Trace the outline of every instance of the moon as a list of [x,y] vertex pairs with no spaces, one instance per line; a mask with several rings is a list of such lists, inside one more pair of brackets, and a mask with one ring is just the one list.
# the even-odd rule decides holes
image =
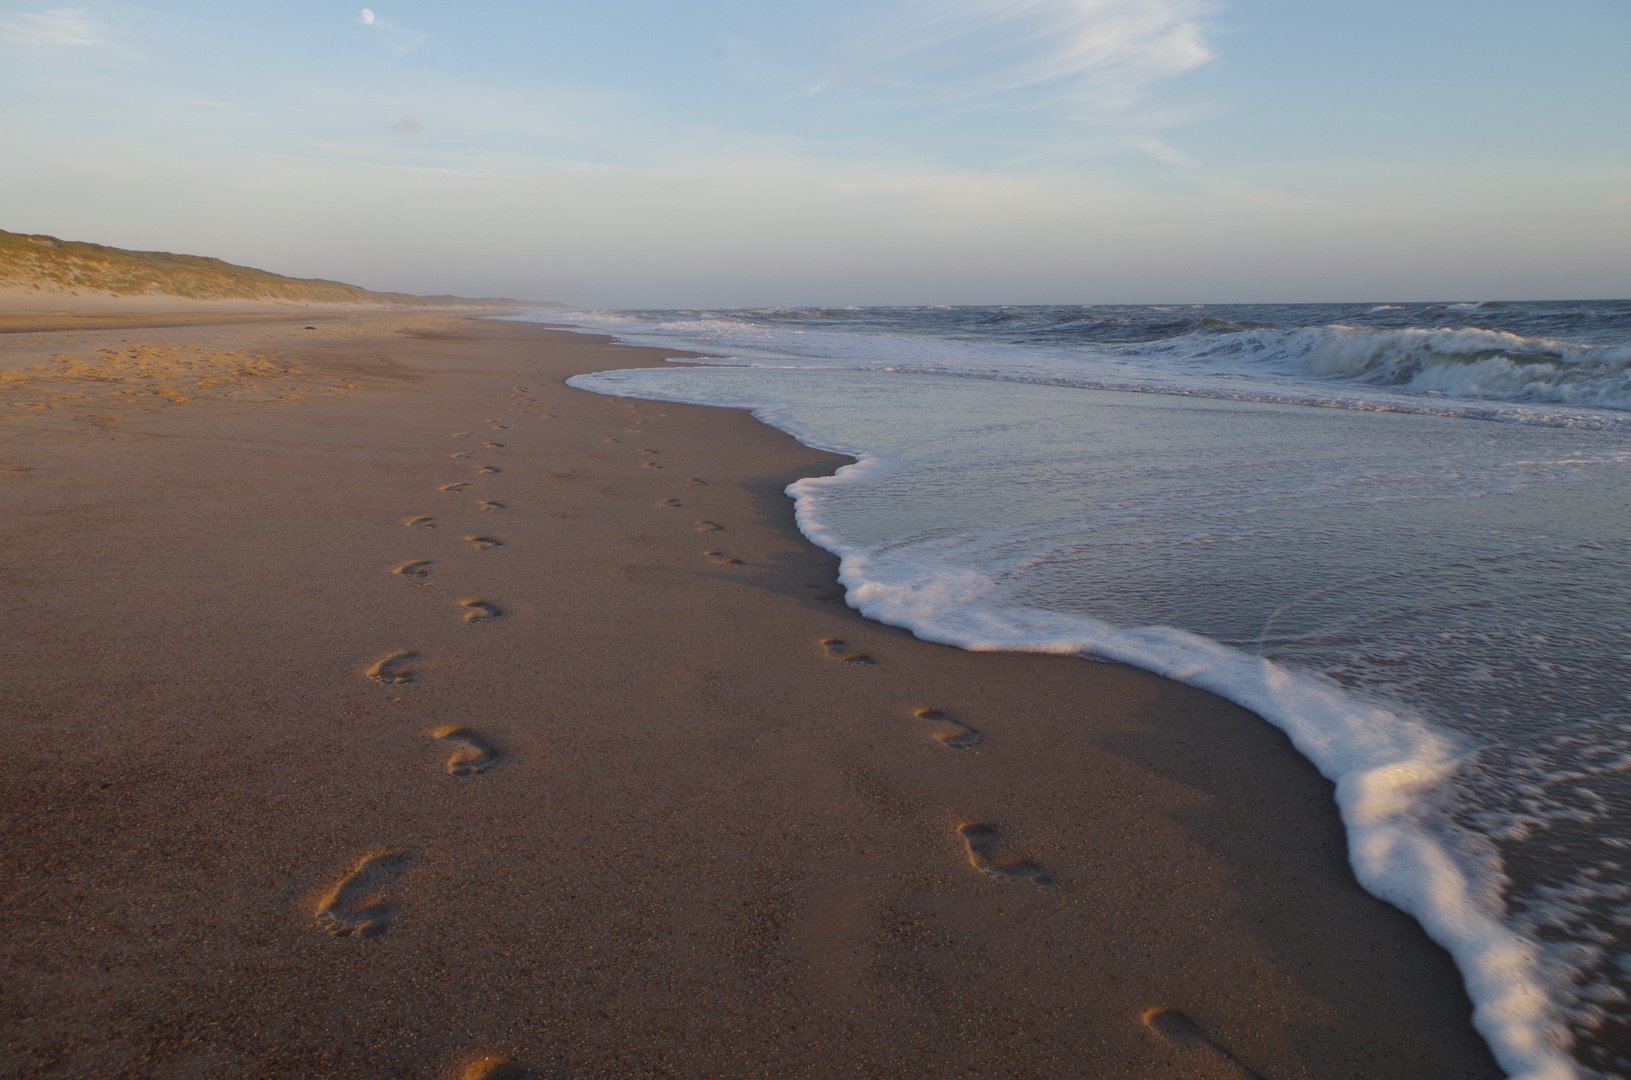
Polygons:
[[364,8],[361,12],[361,21],[365,24],[373,24],[375,20],[375,16],[371,9]]

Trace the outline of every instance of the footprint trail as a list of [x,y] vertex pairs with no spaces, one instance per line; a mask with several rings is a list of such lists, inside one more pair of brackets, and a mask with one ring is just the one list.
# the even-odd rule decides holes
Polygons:
[[375,937],[387,931],[392,908],[382,898],[381,891],[406,869],[409,861],[406,855],[388,850],[381,850],[367,854],[318,901],[317,914],[319,925],[335,936]]
[[933,737],[943,745],[953,749],[968,749],[982,742],[984,737],[982,732],[953,720],[939,709],[925,708],[913,711],[918,718],[937,724],[937,729],[932,733]]
[[414,680],[414,673],[406,666],[412,661],[419,658],[419,654],[411,651],[394,651],[373,664],[366,672],[366,676],[383,684],[398,684],[409,683]]
[[497,763],[502,755],[494,746],[468,728],[460,725],[445,725],[433,729],[430,733],[433,737],[451,744],[456,748],[446,762],[446,770],[453,775],[474,775],[485,771]]
[[1267,1080],[1264,1076],[1244,1064],[1228,1049],[1211,1038],[1198,1022],[1181,1011],[1169,1008],[1152,1008],[1143,1014],[1142,1019],[1146,1026],[1176,1047],[1199,1050],[1215,1064],[1223,1067],[1229,1076],[1246,1080]]
[[458,599],[459,604],[465,608],[464,619],[468,622],[480,622],[491,621],[500,617],[504,614],[500,609],[485,600],[478,598]]
[[457,1080],[526,1080],[531,1074],[508,1057],[498,1056],[485,1056],[468,1062],[458,1069],[456,1076]]
[[877,663],[870,655],[851,649],[847,642],[841,639],[833,638],[821,639],[820,644],[824,645],[827,655],[831,658],[843,662],[855,664],[872,664]]
[[995,858],[994,854],[1002,844],[1001,833],[988,823],[966,822],[957,826],[957,831],[965,842],[970,865],[985,874],[1011,881],[1029,881],[1038,886],[1053,885],[1053,880],[1043,867],[1029,859]]

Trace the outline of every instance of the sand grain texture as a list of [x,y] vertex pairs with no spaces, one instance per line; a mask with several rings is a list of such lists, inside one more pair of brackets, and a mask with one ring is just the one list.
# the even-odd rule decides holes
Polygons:
[[[836,599],[835,561],[797,535],[783,485],[843,465],[735,411],[610,399],[564,387],[571,373],[658,363],[665,354],[518,323],[383,318],[324,322],[8,334],[0,367],[69,345],[278,352],[316,393],[194,396],[185,404],[0,410],[0,496],[4,499],[5,867],[1,1077],[401,1078],[507,1074],[581,1078],[1204,1078],[1238,1066],[1274,1079],[1498,1077],[1473,1031],[1455,970],[1410,921],[1353,884],[1327,785],[1274,729],[1240,708],[1128,668],[1055,657],[961,653],[864,620]],[[479,463],[450,459],[480,431],[502,429]],[[467,624],[476,597],[503,614]]]

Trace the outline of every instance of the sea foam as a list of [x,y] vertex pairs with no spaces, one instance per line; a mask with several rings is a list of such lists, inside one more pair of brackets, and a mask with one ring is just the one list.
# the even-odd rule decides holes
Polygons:
[[888,391],[841,374],[696,370],[604,372],[572,379],[570,385],[602,393],[748,408],[807,444],[858,458],[832,476],[803,479],[790,486],[801,531],[814,542],[839,556],[848,603],[871,619],[908,629],[921,638],[974,651],[1026,651],[1119,661],[1204,689],[1251,709],[1284,732],[1335,786],[1356,877],[1367,890],[1410,913],[1456,959],[1476,1008],[1474,1022],[1510,1075],[1528,1080],[1562,1080],[1579,1075],[1564,1049],[1570,1042],[1557,1006],[1558,976],[1547,970],[1543,948],[1502,919],[1504,877],[1499,854],[1487,839],[1452,822],[1447,787],[1478,742],[1428,722],[1400,704],[1182,629],[1165,626],[1130,626],[1012,603],[1014,589],[991,552],[1003,544],[1032,537],[1026,558],[1038,558],[1045,529],[1019,525],[1000,538],[941,530],[857,540],[846,527],[845,504],[923,464],[855,438],[838,435],[811,404],[822,397],[858,399]]
[[[1176,308],[1139,309],[1140,318],[1100,316],[1070,318],[1055,308],[1052,318],[1007,316],[946,330],[934,317],[941,309],[884,309],[905,314],[776,308],[745,312],[577,312],[568,317],[588,328],[603,328],[637,341],[722,350],[721,363],[934,373],[1084,387],[1497,420],[1548,425],[1631,430],[1631,348],[1615,341],[1570,340],[1477,327],[1433,325],[1360,325],[1357,320],[1424,322],[1423,314],[1396,304],[1354,311],[1355,322],[1277,328],[1191,312],[1191,318],[1166,319]],[[1455,315],[1465,316],[1487,305],[1456,305]]]
[[1088,619],[980,606],[978,574],[893,573],[881,581],[867,552],[842,543],[820,521],[821,484],[864,481],[864,460],[856,475],[802,480],[787,489],[798,502],[800,527],[811,539],[839,555],[850,604],[871,619],[909,629],[923,639],[974,651],[1016,651],[1092,657],[1125,663],[1216,694],[1254,711],[1287,734],[1293,744],[1333,783],[1349,842],[1350,863],[1363,888],[1411,914],[1456,960],[1475,1006],[1474,1023],[1514,1080],[1564,1080],[1577,1074],[1560,1047],[1567,1041],[1549,998],[1536,943],[1512,931],[1499,919],[1498,859],[1476,836],[1455,831],[1455,843],[1431,796],[1454,771],[1467,746],[1413,717],[1324,683],[1317,678],[1171,627],[1122,628]]
[[1456,957],[1476,1005],[1478,1026],[1514,1077],[1631,1076],[1631,703],[1623,614],[1631,600],[1630,301],[1527,303],[808,309],[581,313],[574,322],[637,342],[723,353],[722,367],[601,374],[580,383],[605,392],[748,408],[809,444],[859,458],[838,476],[794,484],[801,528],[840,557],[850,602],[871,616],[964,648],[1039,651],[1118,659],[1218,693],[1260,712],[1335,781],[1356,875],[1366,887],[1411,912]]

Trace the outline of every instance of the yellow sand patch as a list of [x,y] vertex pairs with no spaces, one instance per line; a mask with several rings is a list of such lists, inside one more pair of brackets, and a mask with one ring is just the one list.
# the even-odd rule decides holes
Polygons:
[[[99,384],[107,391],[123,395],[151,394],[177,404],[193,400],[177,387],[183,381],[195,390],[206,389],[228,395],[245,389],[270,390],[282,397],[299,400],[294,386],[265,386],[269,382],[301,375],[289,357],[275,350],[206,350],[196,345],[178,346],[125,341],[122,348],[102,346],[83,354],[55,353],[51,363],[27,365],[25,370],[0,371],[0,383],[41,381],[46,384],[68,384],[61,389],[88,389]],[[58,394],[47,397],[45,402],[81,398],[86,394]],[[26,403],[35,410],[52,407],[42,401]]]

